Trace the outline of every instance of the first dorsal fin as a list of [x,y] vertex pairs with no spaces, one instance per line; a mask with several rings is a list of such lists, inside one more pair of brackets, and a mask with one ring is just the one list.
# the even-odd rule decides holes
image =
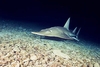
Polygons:
[[69,17],[64,26],[64,29],[65,27],[68,31],[69,30],[70,18],[71,17]]

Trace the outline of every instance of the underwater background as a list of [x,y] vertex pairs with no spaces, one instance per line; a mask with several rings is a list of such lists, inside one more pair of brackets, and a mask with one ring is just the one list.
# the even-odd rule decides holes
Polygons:
[[[100,29],[100,23],[99,25],[100,19],[99,15],[100,9],[99,11],[99,6],[98,2],[88,1],[80,2],[82,1],[41,1],[37,0],[31,1],[3,1],[1,0],[0,3],[0,67],[8,66],[13,67],[38,67],[55,67],[59,66],[64,67],[92,67],[92,66],[96,67],[100,67]],[[75,41],[65,40],[61,40],[59,41],[50,39],[44,39],[37,35],[32,34],[31,32],[36,31],[40,31],[41,29],[48,28],[55,26],[62,26],[62,28],[69,17],[71,18],[70,21],[70,29],[72,30],[76,27],[81,28],[79,35],[80,42]]]

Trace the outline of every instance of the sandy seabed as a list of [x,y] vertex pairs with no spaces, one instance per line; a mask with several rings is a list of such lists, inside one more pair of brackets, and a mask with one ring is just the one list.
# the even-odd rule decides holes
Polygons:
[[[93,43],[78,42],[74,41],[62,40],[64,41],[58,41],[45,39],[41,39],[40,36],[34,35],[30,32],[33,30],[28,30],[24,29],[21,27],[17,28],[7,27],[2,27],[0,30],[0,67],[100,67],[100,48],[92,45]],[[92,44],[90,45],[88,44]]]

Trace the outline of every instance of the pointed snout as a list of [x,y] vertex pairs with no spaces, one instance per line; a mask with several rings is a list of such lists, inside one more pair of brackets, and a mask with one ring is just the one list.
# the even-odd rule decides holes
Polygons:
[[39,32],[31,32],[33,34],[42,35],[44,35]]

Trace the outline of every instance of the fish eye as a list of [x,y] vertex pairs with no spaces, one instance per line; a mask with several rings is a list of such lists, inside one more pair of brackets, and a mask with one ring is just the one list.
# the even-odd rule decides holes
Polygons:
[[48,30],[48,31],[45,32],[48,33],[52,32],[52,30]]
[[49,32],[52,32],[52,30],[49,30]]

